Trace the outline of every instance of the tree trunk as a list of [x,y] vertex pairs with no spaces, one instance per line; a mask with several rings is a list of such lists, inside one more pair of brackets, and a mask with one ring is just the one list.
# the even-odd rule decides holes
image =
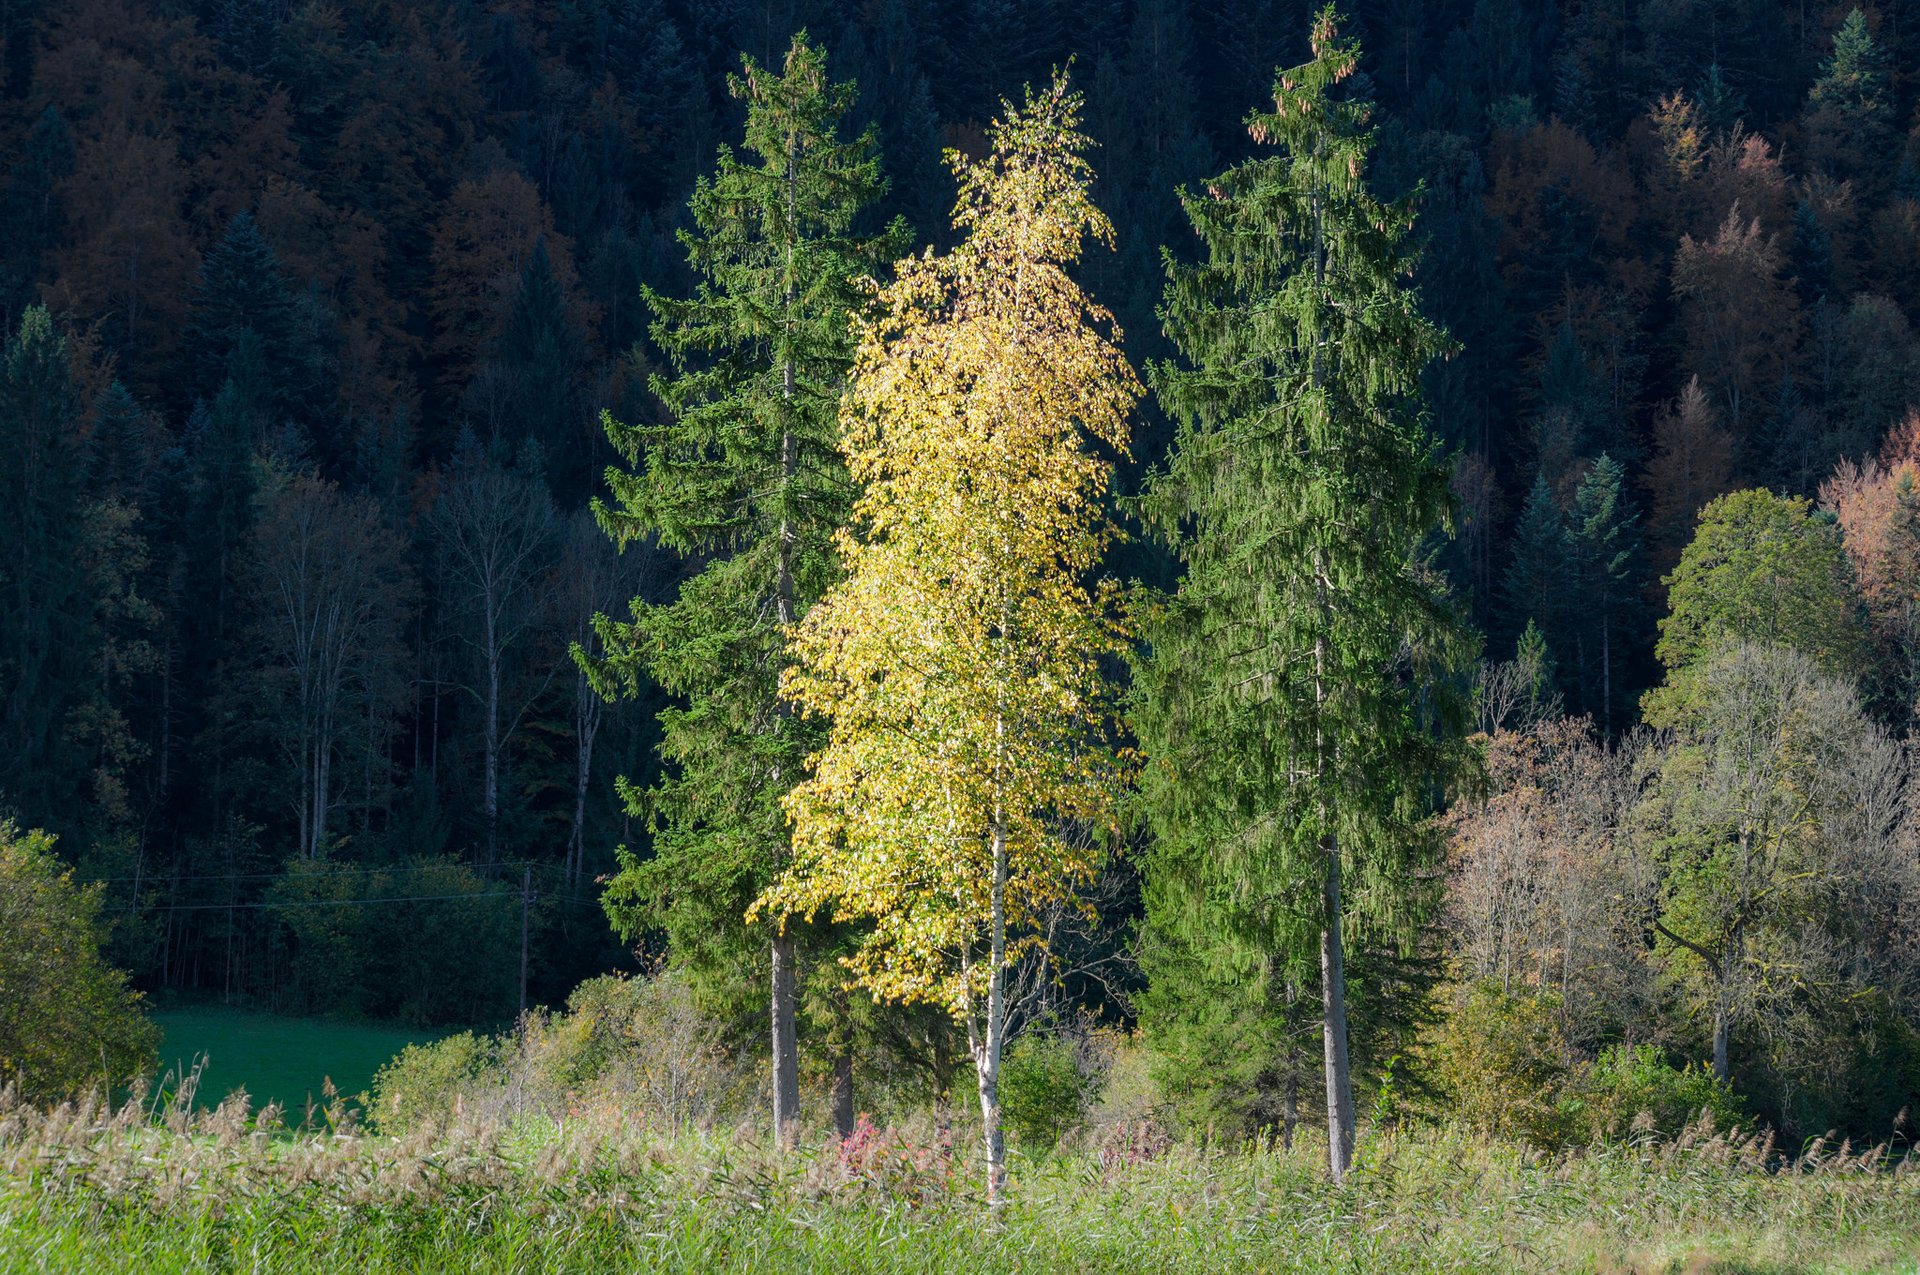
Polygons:
[[783,1150],[791,1150],[798,1139],[798,1109],[797,1046],[795,1030],[795,943],[791,936],[780,932],[771,942],[771,985],[770,1010],[774,1121],[776,1142]]
[[1351,1084],[1340,911],[1341,872],[1333,837],[1326,838],[1327,868],[1325,887],[1327,918],[1321,937],[1321,960],[1323,1003],[1323,1039],[1326,1072],[1330,1170],[1335,1181],[1342,1180],[1351,1164],[1354,1141],[1354,1111]]
[[1715,1077],[1723,1081],[1729,1080],[1729,1036],[1730,1018],[1723,999],[1715,1008],[1712,1033],[1712,1066]]
[[832,1086],[832,1114],[837,1135],[843,1140],[853,1134],[855,1126],[855,1110],[853,1076],[853,1055],[850,1047],[843,1046],[835,1056]]
[[989,1205],[996,1208],[1004,1204],[1005,1175],[1005,1148],[998,1083],[1004,1040],[1006,1014],[1004,976],[1006,933],[1005,897],[1008,874],[1008,854],[1004,827],[996,810],[992,835],[992,876],[990,898],[990,961],[986,1018],[983,1031],[970,1043],[973,1047],[983,1124],[983,1139],[986,1157],[986,1182]]
[[489,618],[487,638],[487,684],[485,709],[483,799],[489,864],[497,861],[499,743],[500,659],[499,645],[495,642],[492,622]]
[[[1354,1111],[1351,1087],[1342,926],[1341,867],[1337,837],[1332,831],[1326,791],[1332,780],[1328,746],[1322,726],[1317,728],[1317,770],[1324,832],[1319,843],[1324,860],[1323,909],[1320,949],[1322,1000],[1322,1024],[1329,1146],[1329,1168],[1335,1182],[1343,1179],[1351,1164],[1354,1140]],[[1316,644],[1315,691],[1317,705],[1325,705],[1324,676],[1327,656],[1324,636]]]

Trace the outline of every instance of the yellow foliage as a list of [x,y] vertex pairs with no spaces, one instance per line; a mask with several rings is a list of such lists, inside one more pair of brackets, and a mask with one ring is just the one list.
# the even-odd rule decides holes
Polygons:
[[1093,830],[1109,825],[1126,766],[1111,743],[1112,705],[1099,662],[1118,653],[1125,638],[1110,589],[1084,584],[1114,531],[1102,508],[1111,466],[1092,446],[1125,455],[1129,413],[1140,392],[1110,314],[1090,301],[1066,273],[1088,236],[1111,243],[1111,224],[1090,202],[1078,97],[1059,80],[994,127],[991,154],[978,162],[949,154],[961,190],[954,223],[965,239],[951,254],[906,259],[859,327],[859,349],[843,409],[843,451],[862,492],[840,544],[847,575],[797,627],[784,694],[804,711],[830,718],[829,740],[785,805],[794,825],[792,864],[754,907],[780,917],[829,910],[836,919],[870,919],[873,928],[846,963],[856,982],[881,999],[931,1001],[967,1017],[1033,937],[1035,922],[1096,870]]

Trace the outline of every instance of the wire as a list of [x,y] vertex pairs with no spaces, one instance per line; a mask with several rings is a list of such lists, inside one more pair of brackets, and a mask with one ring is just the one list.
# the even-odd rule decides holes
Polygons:
[[156,903],[109,910],[108,915],[128,915],[144,912],[267,910],[460,900],[469,901],[528,898],[533,902],[553,901],[582,906],[600,906],[600,900],[540,892],[525,897],[518,891],[422,896],[394,896],[347,899],[320,899],[275,901],[184,903]]

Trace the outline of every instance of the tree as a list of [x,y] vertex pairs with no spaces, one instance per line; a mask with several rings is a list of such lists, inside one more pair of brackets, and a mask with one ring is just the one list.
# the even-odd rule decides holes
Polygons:
[[1345,961],[1348,933],[1407,944],[1418,924],[1416,882],[1429,858],[1426,799],[1444,758],[1417,699],[1457,638],[1456,622],[1439,583],[1420,562],[1421,544],[1450,517],[1449,471],[1416,409],[1419,373],[1447,344],[1400,281],[1411,264],[1411,203],[1381,204],[1363,180],[1372,142],[1367,104],[1340,96],[1360,56],[1327,9],[1312,27],[1313,61],[1278,73],[1273,111],[1249,117],[1253,140],[1285,150],[1232,168],[1183,201],[1208,255],[1191,267],[1169,258],[1164,323],[1186,364],[1155,364],[1151,377],[1161,403],[1180,423],[1173,457],[1151,482],[1142,509],[1185,568],[1177,591],[1149,611],[1146,659],[1136,667],[1135,725],[1149,759],[1142,798],[1157,840],[1148,873],[1148,930],[1253,977],[1319,985],[1331,1172],[1345,1175],[1354,1132]]
[[1834,34],[1831,54],[1809,93],[1805,121],[1809,156],[1837,178],[1864,180],[1880,188],[1891,165],[1886,160],[1894,138],[1893,117],[1896,106],[1886,50],[1875,40],[1863,11],[1854,7]]
[[474,677],[466,689],[481,708],[482,804],[489,862],[496,856],[500,812],[500,777],[505,747],[552,674],[536,679],[536,688],[524,697],[514,697],[509,681],[512,658],[530,634],[540,614],[536,589],[556,559],[556,517],[551,498],[529,451],[514,468],[496,463],[467,435],[426,518],[427,529],[437,551],[437,572],[444,597],[451,603],[457,634],[474,658]]
[[243,333],[253,333],[261,356],[272,369],[272,401],[276,408],[302,418],[315,414],[326,371],[318,320],[309,301],[295,294],[284,279],[278,259],[251,216],[243,212],[232,219],[221,240],[205,255],[195,287],[182,353],[190,368],[188,387],[197,396],[212,396],[230,374],[234,353]]
[[1537,476],[1514,532],[1513,556],[1501,583],[1508,632],[1517,635],[1534,624],[1557,641],[1571,622],[1573,544],[1561,513],[1543,474]]
[[1573,587],[1588,620],[1574,627],[1581,707],[1591,713],[1597,706],[1603,731],[1612,734],[1615,706],[1619,698],[1618,671],[1639,637],[1640,540],[1637,515],[1625,490],[1625,469],[1604,452],[1592,462],[1576,493],[1569,532],[1572,549]]
[[402,637],[412,600],[404,540],[387,525],[376,501],[367,495],[343,494],[335,485],[307,472],[282,476],[263,496],[248,555],[249,593],[255,608],[255,651],[261,661],[278,740],[301,778],[294,804],[301,857],[322,855],[329,843],[332,811],[340,795],[336,764],[356,754],[372,788],[374,772],[383,766],[389,726],[406,685]]
[[[1854,765],[1884,766],[1872,729],[1860,716],[1851,685],[1825,671],[1811,654],[1763,641],[1737,640],[1714,649],[1689,671],[1687,694],[1651,700],[1649,723],[1673,731],[1642,818],[1650,829],[1653,867],[1643,905],[1659,941],[1654,954],[1708,1024],[1713,1071],[1724,1080],[1731,1076],[1730,1045],[1734,1031],[1777,1008],[1803,987],[1820,983],[1815,967],[1825,965],[1822,936],[1850,852],[1868,850],[1826,836],[1828,819],[1857,787],[1842,774]],[[1899,817],[1876,801],[1883,837]]]
[[55,855],[53,838],[36,829],[23,833],[10,821],[0,821],[0,924],[8,938],[0,947],[0,1075],[31,1099],[49,1100],[69,1096],[92,1085],[113,1086],[139,1076],[154,1060],[159,1033],[141,1012],[139,995],[127,989],[125,975],[107,965],[101,957],[100,888],[79,886]]
[[1735,199],[1714,237],[1702,240],[1683,235],[1673,263],[1673,290],[1680,303],[1688,362],[1718,392],[1735,438],[1746,439],[1749,411],[1759,393],[1774,384],[1789,363],[1802,326],[1792,281],[1781,275],[1786,260],[1776,234],[1764,233],[1759,218],[1744,219],[1739,201]]
[[871,919],[845,963],[857,982],[885,1000],[939,1004],[964,1025],[978,1083],[989,1199],[1004,1200],[1005,1156],[998,1082],[1010,1026],[1006,976],[1014,962],[1042,945],[1041,916],[1096,870],[1092,830],[1112,825],[1125,769],[1114,752],[1111,690],[1100,665],[1120,653],[1123,635],[1110,592],[1083,584],[1113,533],[1102,506],[1112,467],[1103,454],[1126,454],[1128,417],[1139,391],[1109,318],[1066,275],[1088,236],[1109,242],[1110,224],[1091,202],[1079,96],[1061,76],[992,125],[986,159],[949,155],[961,190],[953,222],[963,239],[951,253],[905,259],[865,321],[847,400],[843,452],[862,493],[838,542],[848,573],[801,623],[783,693],[828,726],[812,771],[785,800],[793,825],[793,861],[755,906],[780,926],[827,909],[836,920]]
[[[1715,500],[1702,511],[1695,536],[1667,581],[1670,613],[1660,621],[1655,654],[1669,672],[1678,672],[1732,641],[1766,642],[1802,652],[1829,676],[1854,677],[1867,665],[1865,635],[1851,569],[1836,526],[1817,515],[1807,500],[1750,488]],[[1667,688],[1650,692],[1649,704],[1672,693]]]
[[67,339],[56,330],[45,307],[29,307],[5,348],[0,393],[0,498],[0,586],[5,592],[4,619],[0,619],[0,792],[41,820],[68,813],[74,792],[67,784],[77,767],[66,727],[70,711],[91,677],[95,633],[87,567],[87,521],[82,509],[86,471],[78,390],[73,380]]
[[581,449],[574,379],[584,341],[568,314],[567,300],[553,267],[545,239],[540,239],[521,272],[501,340],[497,362],[506,379],[508,421],[516,433],[508,440],[513,446],[530,437],[551,457],[564,458],[567,474],[576,480],[586,471],[570,458]]
[[1691,378],[1673,404],[1659,414],[1654,423],[1655,453],[1642,479],[1650,498],[1649,528],[1656,564],[1664,569],[1677,562],[1703,506],[1732,487],[1732,439],[1720,422],[1720,416],[1696,378]]
[[1912,414],[1889,438],[1879,460],[1859,464],[1845,460],[1820,488],[1820,507],[1834,516],[1866,610],[1877,656],[1874,666],[1888,696],[1909,719],[1920,712],[1920,414]]
[[[601,694],[634,694],[643,673],[685,703],[662,711],[662,756],[673,768],[653,790],[625,789],[630,812],[651,816],[654,858],[628,863],[607,894],[609,910],[624,931],[663,924],[677,960],[714,982],[730,982],[747,959],[744,913],[791,855],[781,799],[805,774],[820,731],[794,718],[778,697],[792,629],[840,575],[834,536],[846,519],[851,493],[839,452],[839,399],[854,353],[849,319],[859,303],[858,278],[878,268],[899,243],[901,228],[877,236],[860,229],[861,216],[886,192],[874,133],[842,137],[855,86],[827,79],[825,53],[802,36],[795,39],[779,74],[746,60],[730,88],[748,107],[743,155],[723,148],[715,176],[696,186],[692,228],[680,237],[702,281],[692,299],[675,300],[647,290],[655,340],[673,361],[674,373],[651,382],[668,418],[658,425],[627,426],[603,417],[614,447],[638,470],[608,473],[616,504],[594,506],[602,525],[622,547],[647,539],[704,564],[669,603],[634,602],[631,622],[599,621],[605,661],[586,663]],[[778,930],[769,944],[769,1001],[775,1129],[783,1145],[797,1137],[796,928]]]

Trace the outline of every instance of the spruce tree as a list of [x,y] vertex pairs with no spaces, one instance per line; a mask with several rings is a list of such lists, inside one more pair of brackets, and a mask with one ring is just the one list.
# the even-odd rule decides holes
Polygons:
[[[698,183],[692,202],[693,228],[680,236],[701,282],[690,300],[645,293],[657,317],[651,332],[674,369],[651,383],[668,412],[661,424],[629,426],[604,418],[611,441],[636,469],[607,473],[615,502],[594,506],[603,526],[621,545],[647,537],[702,564],[669,603],[634,602],[632,621],[597,620],[608,657],[590,673],[602,694],[636,693],[643,673],[679,700],[660,715],[667,774],[651,789],[623,786],[629,809],[652,820],[653,858],[626,858],[608,893],[607,908],[622,929],[663,928],[675,959],[713,985],[736,984],[753,962],[744,913],[790,856],[789,830],[779,801],[801,779],[821,732],[782,705],[777,688],[791,661],[787,634],[841,572],[832,537],[846,519],[852,494],[839,446],[838,401],[854,351],[850,320],[861,298],[858,280],[898,252],[902,231],[863,231],[861,214],[886,191],[874,132],[842,138],[855,86],[828,80],[824,54],[801,34],[777,74],[748,60],[729,88],[747,104],[744,153],[723,147],[715,175]],[[797,1115],[796,975],[798,926],[789,926],[769,944],[775,1130],[790,1144]]]
[[258,340],[259,352],[271,368],[271,406],[300,419],[312,418],[325,371],[317,318],[311,301],[295,293],[284,276],[276,255],[251,216],[243,212],[232,219],[221,241],[206,254],[192,298],[192,311],[183,343],[192,393],[212,397],[233,372],[232,361],[245,333]]
[[1141,510],[1185,568],[1176,592],[1147,608],[1147,657],[1136,666],[1136,728],[1149,758],[1143,800],[1157,843],[1148,869],[1147,926],[1153,941],[1259,977],[1319,986],[1331,1171],[1341,1177],[1351,1162],[1354,1128],[1345,961],[1349,939],[1410,945],[1420,923],[1421,877],[1431,860],[1426,806],[1446,751],[1425,724],[1434,662],[1455,657],[1456,619],[1440,584],[1421,562],[1421,545],[1450,518],[1448,471],[1417,407],[1420,372],[1449,342],[1421,313],[1404,279],[1412,263],[1412,202],[1381,203],[1367,188],[1365,172],[1373,142],[1367,103],[1344,96],[1360,55],[1327,8],[1312,26],[1312,61],[1278,73],[1274,109],[1248,118],[1253,140],[1281,151],[1237,165],[1182,201],[1207,253],[1195,266],[1169,259],[1163,322],[1183,361],[1153,365],[1150,379],[1179,430],[1168,466],[1151,478]]
[[1532,621],[1552,639],[1559,640],[1568,617],[1572,548],[1563,517],[1543,475],[1537,475],[1515,529],[1512,558],[1501,582],[1501,599],[1507,632],[1517,637]]
[[1580,621],[1571,628],[1579,634],[1580,706],[1598,717],[1603,730],[1611,734],[1615,724],[1614,708],[1622,699],[1621,662],[1633,647],[1639,624],[1640,549],[1639,516],[1625,490],[1625,469],[1604,452],[1592,463],[1575,496],[1569,530]]

